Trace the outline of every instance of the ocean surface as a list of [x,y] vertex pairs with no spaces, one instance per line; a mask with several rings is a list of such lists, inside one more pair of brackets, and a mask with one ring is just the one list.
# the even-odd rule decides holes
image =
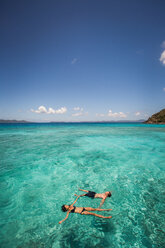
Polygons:
[[[165,248],[165,125],[125,124],[112,124],[0,124],[0,248],[51,248],[151,248]],[[104,215],[112,215],[112,219],[101,219],[96,217],[77,214],[70,214],[67,220],[61,224],[57,223],[67,215],[61,211],[62,204],[72,204],[75,199],[74,193],[81,193],[78,188],[99,192],[112,191],[112,197],[107,199],[102,208],[112,208],[112,212],[105,212]],[[91,199],[87,197],[81,197],[75,206],[86,207],[98,207],[101,199]]]

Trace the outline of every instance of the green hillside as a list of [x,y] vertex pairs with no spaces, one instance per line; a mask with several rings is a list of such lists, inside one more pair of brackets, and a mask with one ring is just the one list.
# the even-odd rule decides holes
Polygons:
[[162,109],[161,111],[152,115],[145,123],[152,124],[152,123],[155,124],[153,123],[157,124],[155,123],[160,124],[165,124],[165,109]]

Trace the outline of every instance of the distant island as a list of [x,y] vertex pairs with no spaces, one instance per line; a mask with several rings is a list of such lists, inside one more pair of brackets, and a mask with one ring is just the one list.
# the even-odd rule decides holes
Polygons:
[[149,118],[148,120],[143,123],[150,124],[165,124],[165,109],[163,109],[159,112],[154,114],[150,117]]
[[0,119],[0,123],[30,123],[28,121],[22,120],[8,120]]
[[143,123],[144,121],[143,119],[139,120],[124,120],[126,121],[121,120],[115,121],[114,120],[108,121],[84,121],[76,122],[72,121],[68,122],[67,121],[65,122],[66,121],[62,122],[57,121],[43,122],[34,122],[22,120],[8,120],[0,119],[0,124],[5,123],[3,124],[12,123],[10,124],[15,123],[33,123],[33,124],[37,123],[35,124],[40,123],[48,123],[52,124],[50,123],[54,124],[52,123],[63,124],[82,123]]

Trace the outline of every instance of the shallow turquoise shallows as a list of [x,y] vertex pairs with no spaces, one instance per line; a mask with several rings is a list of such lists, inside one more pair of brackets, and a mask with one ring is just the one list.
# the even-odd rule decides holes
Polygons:
[[[147,247],[161,248],[165,247],[165,125],[123,124],[5,124],[0,124],[0,248],[7,248],[47,248],[51,247],[56,248],[142,248]],[[57,223],[67,215],[61,211],[62,204],[71,204],[75,199],[74,193],[81,193],[78,188],[99,192],[112,191],[112,197],[105,201],[103,208],[112,208],[112,212],[105,212],[104,215],[112,215],[111,219],[102,219],[95,217],[71,213],[66,221],[61,225]],[[81,197],[75,206],[86,207],[98,207],[101,199],[91,199],[87,197]]]

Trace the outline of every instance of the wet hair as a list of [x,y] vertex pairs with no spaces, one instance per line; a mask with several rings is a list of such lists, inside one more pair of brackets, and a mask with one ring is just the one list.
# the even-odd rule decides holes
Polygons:
[[111,195],[111,192],[109,192],[108,197],[111,197],[112,193]]
[[64,204],[61,208],[62,211],[65,212],[68,210],[66,208]]

